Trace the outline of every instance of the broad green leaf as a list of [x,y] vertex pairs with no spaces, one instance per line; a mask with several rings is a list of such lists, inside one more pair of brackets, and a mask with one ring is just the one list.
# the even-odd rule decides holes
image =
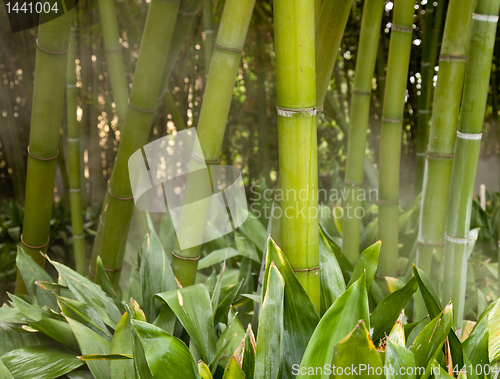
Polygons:
[[161,303],[153,297],[156,294],[176,289],[177,285],[169,262],[158,237],[153,229],[149,234],[145,236],[141,251],[140,276],[142,291],[142,298],[143,302],[142,306],[148,322],[153,322],[160,311]]
[[77,341],[72,331],[70,326],[65,322],[55,319],[45,318],[38,321],[30,322],[29,325],[33,328],[37,330],[56,341],[57,341],[71,348],[76,351],[80,349]]
[[173,311],[172,311],[168,305],[163,304],[157,317],[153,323],[153,325],[159,327],[168,333],[173,335],[177,318]]
[[[80,350],[83,355],[94,354],[110,354],[111,342],[84,325],[68,317],[66,319],[71,327],[80,347]],[[111,374],[108,361],[101,360],[103,361],[88,361],[86,363],[93,375],[97,378],[108,378]]]
[[[43,316],[43,311],[41,307],[32,305],[28,303],[20,298],[12,294],[8,294],[8,295],[12,301],[13,305],[19,309],[27,319],[35,321],[41,320]],[[19,322],[21,321],[16,321]]]
[[327,238],[329,244],[336,257],[339,264],[342,269],[344,274],[344,278],[346,278],[348,273],[352,273],[354,269],[354,267],[347,258],[342,252],[341,250],[334,242]]
[[24,282],[25,282],[26,288],[32,300],[36,299],[39,306],[47,306],[53,309],[57,308],[56,298],[53,292],[36,286],[35,281],[43,281],[52,282],[50,275],[27,254],[26,254],[22,248],[18,247],[17,252],[16,265],[20,272]]
[[205,286],[200,284],[183,288],[158,294],[156,297],[164,301],[172,310],[176,315],[184,327],[186,331],[196,344],[203,358],[206,363],[211,363],[215,357],[215,347],[216,349],[214,330],[212,309],[208,292]]
[[237,256],[241,256],[242,254],[241,252],[231,247],[227,247],[225,248],[216,250],[212,252],[200,260],[198,266],[198,270],[200,270],[214,265],[215,264],[224,262],[224,260],[232,258]]
[[83,361],[88,362],[86,361],[107,360],[129,360],[133,359],[133,354],[120,354],[113,353],[109,354],[90,354],[79,356],[78,358]]
[[36,281],[35,283],[37,286],[47,290],[56,290],[54,291],[68,290],[68,287],[65,286],[57,283],[40,281]]
[[0,377],[3,379],[14,379],[12,375],[9,371],[5,366],[3,363],[3,362],[0,358]]
[[14,350],[1,357],[2,362],[9,371],[14,379],[53,379],[68,373],[85,364],[78,359],[75,355],[53,346],[37,346],[35,347],[26,347]]
[[79,371],[74,371],[70,373],[66,374],[69,379],[95,379],[93,376],[90,371],[89,371],[77,370]]
[[[476,324],[471,334],[463,344],[464,355],[469,359],[473,367],[478,367],[476,366],[485,367],[489,364],[488,344],[489,340],[488,319],[484,318]],[[480,379],[476,373],[475,370],[469,371],[468,373],[471,379]]]
[[[222,288],[222,281],[226,267],[226,261],[224,261],[221,271],[217,278],[211,297],[211,304],[213,312],[213,316],[215,320],[216,311],[219,303],[219,300]],[[215,321],[213,325],[216,325]]]
[[246,333],[244,344],[242,368],[245,375],[246,379],[253,379],[254,377],[255,364],[256,348],[256,343],[251,326],[249,323]]
[[240,344],[245,338],[245,331],[241,324],[240,320],[234,314],[230,318],[230,323],[224,330],[217,341],[216,347],[217,355],[221,357],[218,363],[224,367],[227,365],[230,358],[235,352]]
[[200,379],[197,365],[185,344],[180,340],[168,334],[161,329],[145,322],[132,320],[132,323],[136,330],[144,351],[148,366],[152,374],[154,379],[162,379],[167,377],[189,379]]
[[201,379],[213,379],[211,372],[209,368],[204,362],[200,360],[198,363],[198,368]]
[[[270,264],[273,260],[283,278],[285,283],[283,323],[283,365],[282,374],[285,379],[293,377],[292,370],[292,366],[300,362],[315,328],[319,321],[319,317],[317,312],[308,295],[297,278],[284,254],[271,238],[269,238],[267,247],[266,268],[265,274],[267,278]],[[265,279],[263,289],[266,289],[267,282]]]
[[497,362],[500,358],[500,299],[498,299],[489,306],[485,312],[488,312],[488,319],[489,341],[489,355],[491,363]]
[[95,310],[104,323],[114,328],[116,323],[120,319],[121,315],[113,301],[100,287],[89,280],[66,266],[49,259],[49,262],[55,267],[70,290],[77,300],[84,303]]
[[405,308],[408,302],[412,297],[418,288],[418,282],[413,276],[402,289],[392,293],[381,301],[376,307],[372,313],[370,319],[371,326],[373,330],[372,333],[373,340],[375,341],[383,337],[385,333],[389,332],[401,313],[401,310]]
[[[115,332],[112,339],[110,353],[115,354],[133,354],[132,330],[132,326],[130,322],[130,317],[128,312],[126,312],[117,324]],[[120,379],[127,378],[134,379],[136,378],[133,361],[119,360],[110,362],[111,377],[114,379]]]
[[267,235],[266,230],[262,224],[259,219],[254,216],[250,211],[246,220],[238,229],[243,235],[254,243],[258,250],[262,253],[266,245],[266,241]]
[[387,379],[411,379],[415,378],[415,373],[413,370],[415,366],[414,355],[410,351],[389,339],[386,342],[385,362],[387,377]]
[[[426,326],[416,338],[413,345],[410,349],[413,353],[415,357],[415,367],[427,367],[429,364],[436,351],[442,347],[451,329],[453,320],[452,307],[451,305],[447,305],[444,310],[440,313],[432,320]],[[417,374],[416,377],[420,378],[421,375]]]
[[120,311],[121,312],[125,312],[125,308],[119,298],[114,289],[112,284],[107,275],[101,258],[98,255],[96,263],[96,274],[97,282],[101,287],[104,292],[112,299],[114,300],[115,304]]
[[[355,328],[359,320],[364,320],[367,324],[369,321],[369,309],[365,277],[363,276],[348,288],[332,305],[324,315],[318,324],[310,340],[299,368],[322,367],[331,363],[333,347],[351,331]],[[317,375],[307,376],[299,374],[296,378],[327,378],[327,375]]]
[[[333,353],[332,366],[337,368],[335,378],[350,378],[354,376],[357,378],[374,378],[383,379],[383,365],[376,348],[370,338],[369,333],[363,321],[360,322],[353,331],[333,348]],[[357,372],[347,372],[347,368],[352,368],[356,368]],[[374,371],[368,373],[368,367]],[[302,372],[308,372],[303,367]],[[344,371],[339,373],[339,367]]]
[[26,316],[24,314],[20,309],[16,307],[12,307],[9,305],[5,303],[0,309],[0,321],[4,322],[13,323],[18,323],[23,322]]
[[278,378],[282,367],[283,319],[282,317],[284,305],[284,291],[285,283],[283,277],[272,261],[268,269],[267,287],[264,295],[260,314],[258,334],[256,346],[256,351],[254,375],[259,379],[274,379]]
[[229,361],[225,369],[223,379],[245,379],[245,375],[234,357],[232,357]]
[[79,322],[109,340],[111,339],[111,334],[108,329],[101,320],[99,316],[95,310],[84,303],[74,300],[62,297],[58,297],[58,304],[61,309],[63,315]]
[[355,267],[350,280],[347,286],[348,287],[364,275],[366,275],[366,283],[367,291],[369,291],[377,271],[378,261],[381,246],[381,242],[380,240],[363,251],[358,262]]
[[345,283],[341,268],[329,244],[321,230],[320,229],[319,246],[320,266],[321,268],[320,273],[321,295],[321,313],[323,314],[345,290]]
[[227,313],[229,309],[240,289],[243,283],[243,280],[237,284],[232,285],[222,289],[221,294],[217,308],[214,313],[214,323],[215,325],[222,320],[222,319]]
[[435,379],[450,379],[454,378],[453,376],[449,375],[447,371],[436,361],[434,361],[434,363],[432,365],[432,371],[431,371],[434,376]]
[[[413,273],[419,284],[419,288],[431,318],[437,317],[440,313],[442,308],[441,307],[437,296],[432,289],[432,285],[423,272],[414,265],[413,266]],[[463,350],[461,342],[452,329],[450,329],[450,335],[448,336],[453,362],[460,367],[462,367],[464,363],[463,356]]]

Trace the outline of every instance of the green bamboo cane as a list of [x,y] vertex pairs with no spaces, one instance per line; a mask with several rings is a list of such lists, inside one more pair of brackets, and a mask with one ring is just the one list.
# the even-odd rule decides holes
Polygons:
[[212,55],[213,55],[215,39],[215,32],[213,22],[213,0],[203,0],[203,22],[205,38],[205,76],[208,76]]
[[318,20],[321,12],[321,8],[322,6],[323,0],[315,0],[315,17],[316,23]]
[[125,22],[128,35],[131,45],[137,45],[140,43],[142,36],[142,32],[138,25],[130,8],[127,0],[116,0],[116,3],[123,18]]
[[128,170],[128,161],[131,155],[147,143],[150,127],[153,122],[164,69],[179,7],[179,1],[152,0],[150,4],[131,90],[120,143],[116,160],[110,180],[93,250],[90,275],[94,277],[97,256],[101,256],[104,266],[107,270],[111,281],[116,285],[118,282],[124,254],[129,224],[134,205]]
[[[106,60],[113,98],[116,105],[116,111],[119,122],[118,127],[120,129],[126,114],[129,89],[126,77],[123,59],[121,51],[121,46],[119,42],[119,36],[115,5],[113,0],[99,0],[98,3],[103,37],[106,55]],[[121,4],[126,2],[123,0]]]
[[[56,167],[60,134],[60,126],[63,114],[66,70],[67,66],[67,55],[71,23],[74,19],[74,11],[70,11],[64,15],[40,25],[38,31],[36,60],[35,65],[35,79],[34,83],[27,173],[26,186],[25,209],[21,239],[23,249],[40,265],[44,267],[45,259],[39,251],[46,252],[49,241],[49,233],[53,202]],[[22,293],[26,291],[22,277],[18,271],[16,283],[16,293]]]
[[380,175],[378,201],[379,205],[379,212],[378,235],[382,242],[378,270],[379,274],[383,276],[396,276],[398,255],[399,211],[399,182],[401,141],[407,79],[409,67],[413,27],[412,29],[415,0],[397,0],[394,7],[393,22],[389,49],[387,77],[382,116],[379,164]]
[[428,77],[434,73],[430,69],[430,62],[432,45],[431,41],[433,33],[434,17],[434,7],[433,2],[428,2],[425,7],[425,12],[423,26],[424,26],[422,55],[421,66],[421,82],[420,95],[418,99],[417,132],[417,158],[416,177],[415,192],[416,196],[422,189],[422,182],[425,163],[425,153],[427,145],[429,128],[429,118],[430,110],[428,109],[429,103],[428,98],[432,93],[432,89],[428,89],[428,85],[432,85],[432,81],[429,83]]
[[76,29],[72,26],[70,36],[70,49],[68,53],[68,60],[66,78],[67,129],[67,139],[69,182],[71,218],[73,238],[73,245],[76,269],[78,273],[83,275],[87,272],[83,221],[81,194],[81,173],[79,139],[79,129],[76,117],[77,105],[76,70],[75,71],[76,48]]
[[176,104],[175,103],[175,99],[170,91],[166,91],[163,96],[163,101],[168,112],[171,116],[176,129],[178,131],[186,129],[186,126],[183,118]]
[[473,195],[480,150],[483,124],[488,94],[492,60],[500,4],[500,0],[478,0],[473,16],[471,38],[468,53],[468,58],[465,75],[463,97],[456,140],[446,224],[443,293],[443,304],[451,299],[453,303],[455,324],[457,329],[461,328],[463,320],[467,271],[467,255]]
[[379,93],[379,101],[383,106],[385,89],[386,77],[386,70],[385,51],[385,47],[384,43],[385,37],[385,33],[381,33],[379,39],[377,54],[377,61],[376,65],[377,73],[377,86]]
[[439,62],[439,73],[435,93],[424,176],[417,251],[417,266],[430,276],[433,254],[443,255],[445,226],[454,148],[465,69],[466,61],[466,55],[472,21],[472,13],[476,0],[451,0],[449,4]]
[[323,105],[335,64],[343,35],[352,4],[351,0],[328,0],[323,2],[316,29],[316,93],[318,109],[320,109]]
[[[232,98],[234,86],[243,48],[255,2],[255,0],[227,0],[224,9],[218,32],[207,81],[197,129],[197,134],[202,152],[193,152],[199,156],[203,156],[207,162],[218,162],[221,151],[222,143]],[[197,260],[200,255],[206,221],[206,217],[208,210],[202,207],[193,213],[192,208],[183,207],[179,220],[178,229],[191,236],[194,247],[181,250],[178,239],[174,248],[172,263],[173,272],[181,285],[186,286],[194,284],[197,270]],[[193,177],[188,175],[186,184],[185,199],[190,199],[193,195],[192,191],[199,193],[199,185]],[[198,160],[192,160],[190,165],[198,165]]]
[[[315,23],[314,2],[303,0],[276,0],[274,4],[275,47],[276,61],[276,87],[277,97],[280,185],[283,195],[280,205],[283,211],[281,219],[282,248],[298,278],[318,311],[320,303],[318,237],[318,199],[317,144],[315,48],[314,21]],[[320,17],[320,25],[323,14],[328,3],[324,3]],[[330,53],[327,58],[337,54]]]
[[351,100],[349,132],[345,180],[346,187],[351,188],[344,204],[343,231],[342,250],[346,257],[355,265],[359,257],[359,244],[361,219],[354,214],[354,210],[359,209],[361,202],[357,195],[362,195],[366,144],[370,110],[370,103],[372,88],[372,80],[376,61],[379,35],[384,7],[384,0],[367,0],[364,5],[356,66],[354,88]]
[[202,0],[182,0],[180,4],[175,24],[174,34],[173,35],[167,60],[165,65],[159,97],[163,97],[164,92],[168,91],[168,82],[187,34],[191,29],[192,23]]

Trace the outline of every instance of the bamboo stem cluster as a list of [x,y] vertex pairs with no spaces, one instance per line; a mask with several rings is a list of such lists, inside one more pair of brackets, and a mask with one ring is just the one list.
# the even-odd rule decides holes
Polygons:
[[473,194],[481,143],[482,131],[488,93],[494,45],[500,4],[500,0],[478,0],[473,16],[471,36],[468,52],[468,58],[465,75],[463,96],[456,141],[446,222],[443,292],[443,303],[447,303],[451,299],[455,308],[454,315],[456,328],[461,328],[464,314],[468,251],[469,251],[469,234]]

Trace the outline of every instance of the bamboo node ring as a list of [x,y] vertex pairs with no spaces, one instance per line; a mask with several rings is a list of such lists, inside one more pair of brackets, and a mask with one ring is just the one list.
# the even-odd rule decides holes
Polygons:
[[[104,270],[108,272],[117,272],[122,270],[123,264],[118,268],[113,269],[109,269],[105,267],[104,266]],[[88,266],[88,271],[91,275],[95,277],[96,275],[91,269],[91,265]]]
[[419,109],[418,112],[420,114],[429,114],[430,112],[430,110],[428,109]]
[[453,237],[447,234],[445,234],[445,239],[453,243],[461,244],[465,244],[469,243],[469,238],[461,238]]
[[66,83],[66,88],[76,88],[76,84],[72,84],[68,83],[67,85]]
[[417,156],[421,157],[422,156],[426,156],[426,153],[424,152],[417,152],[416,155]]
[[196,261],[200,259],[201,257],[202,256],[192,257],[185,257],[178,255],[173,251],[172,250],[172,255],[177,258],[183,260]]
[[186,17],[190,17],[196,15],[197,13],[197,11],[193,12],[185,12],[179,9],[178,12],[180,14]]
[[156,111],[156,107],[152,109],[146,110],[148,109],[142,109],[134,106],[130,103],[130,99],[127,100],[129,107],[130,107],[135,110],[140,112],[147,113],[152,113]]
[[473,140],[481,140],[482,138],[482,133],[464,133],[457,131],[457,137],[462,139]]
[[291,109],[293,108],[286,108],[277,106],[276,109],[277,109],[277,113],[279,116],[286,117],[303,117],[314,116],[323,109],[323,107],[301,108]]
[[70,45],[68,45],[67,49],[66,49],[62,51],[51,51],[44,48],[40,46],[39,42],[38,41],[38,37],[36,40],[36,44],[39,49],[45,52],[50,54],[57,55],[64,54],[68,52],[70,48]]
[[428,158],[432,158],[438,160],[453,160],[454,155],[453,153],[449,154],[445,154],[430,152],[432,151],[427,151],[426,154]]
[[316,266],[318,267],[309,268],[299,269],[292,269],[292,271],[297,272],[311,272],[315,271],[320,270],[320,266]]
[[399,205],[399,201],[390,201],[378,199],[376,200],[380,203],[382,203],[395,205]]
[[208,30],[204,30],[205,35],[206,34],[210,34],[214,33],[214,30],[210,29],[206,29]]
[[422,61],[421,66],[426,67],[430,65],[430,62],[423,62]]
[[399,123],[403,122],[403,119],[401,118],[387,118],[383,117],[381,118],[382,122],[395,123]]
[[216,161],[212,161],[204,160],[194,155],[194,153],[191,153],[192,158],[200,162],[207,164],[218,164],[220,161],[220,159]]
[[79,138],[68,138],[67,141],[70,142],[79,142]]
[[406,33],[413,33],[413,29],[414,28],[405,26],[399,25],[392,25],[392,30],[395,31]]
[[32,153],[31,152],[28,145],[27,150],[28,154],[35,159],[43,161],[47,161],[51,160],[56,159],[59,153],[59,149],[57,152],[54,156],[47,158],[37,156]]
[[81,192],[81,188],[76,188],[74,189],[69,189],[70,194],[71,193],[74,193]]
[[495,15],[491,15],[479,14],[473,13],[473,20],[489,22],[498,22],[499,18],[499,16]]
[[75,235],[74,234],[73,239],[84,239],[85,237],[85,235],[81,234],[83,235]]
[[425,246],[440,246],[444,245],[444,242],[439,242],[435,243],[429,242],[417,241],[417,244]]
[[243,49],[226,47],[221,45],[217,43],[215,43],[214,46],[223,50],[232,51],[242,53],[243,51]]
[[114,198],[118,200],[132,200],[135,198],[131,197],[119,197],[115,195],[111,192],[111,188],[109,186],[108,188],[108,193]]
[[449,61],[462,62],[466,62],[467,60],[467,55],[455,54],[452,54],[448,55],[442,55],[439,57],[439,61]]
[[355,94],[359,96],[369,96],[371,95],[371,91],[354,90],[353,89],[352,94]]
[[32,246],[26,243],[23,239],[23,237],[21,233],[20,238],[21,242],[27,247],[33,249],[42,249],[46,247],[49,244],[50,240],[50,236],[48,239],[46,243],[42,245],[38,246]]

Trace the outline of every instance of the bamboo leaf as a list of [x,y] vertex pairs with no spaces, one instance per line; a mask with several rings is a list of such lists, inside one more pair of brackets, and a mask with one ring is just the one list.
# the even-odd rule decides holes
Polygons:
[[114,302],[117,307],[121,312],[125,312],[125,308],[119,298],[114,289],[112,284],[107,275],[101,258],[98,255],[96,263],[96,277],[102,289]]
[[366,273],[366,286],[368,292],[375,277],[377,271],[378,259],[380,251],[381,246],[381,242],[380,240],[363,251],[358,262],[355,267],[350,280],[347,286],[348,287],[351,285]]
[[37,330],[56,341],[77,351],[79,350],[79,346],[77,341],[72,331],[70,326],[65,322],[54,319],[46,318],[39,321],[31,322],[28,324],[33,328]]
[[199,270],[215,265],[215,264],[223,262],[224,260],[243,255],[241,252],[231,247],[227,247],[225,248],[219,249],[212,252],[200,260],[198,264],[198,270]]
[[[488,318],[484,318],[476,324],[472,332],[463,344],[464,356],[464,360],[469,360],[472,367],[486,367],[489,363],[488,347],[489,341]],[[469,376],[473,379],[480,379],[475,371],[476,370],[468,370]]]
[[10,352],[1,357],[2,362],[9,371],[14,379],[53,379],[68,373],[85,364],[74,355],[53,346],[34,346],[32,347],[24,347]]
[[200,360],[198,363],[198,368],[201,379],[213,379],[211,372],[209,368],[204,362]]
[[409,301],[417,290],[418,288],[418,283],[415,277],[412,277],[405,286],[401,289],[392,293],[381,301],[376,307],[372,313],[370,318],[370,322],[373,330],[372,333],[373,340],[375,341],[383,337],[385,332],[389,332],[396,321],[402,309],[404,309]]
[[217,355],[220,359],[218,363],[224,367],[227,365],[230,358],[235,352],[240,344],[245,338],[245,331],[236,315],[230,309],[230,321],[228,326],[224,330],[217,341],[216,347]]
[[[347,289],[332,305],[324,315],[317,326],[310,340],[299,368],[322,367],[331,363],[333,346],[345,337],[349,332],[355,328],[359,320],[364,320],[367,324],[369,321],[369,313],[368,300],[364,275]],[[307,376],[299,374],[296,378],[300,379],[312,377],[315,378],[327,378],[327,375],[317,375]]]
[[36,281],[35,283],[37,286],[47,290],[58,290],[56,291],[64,290],[68,290],[68,287],[62,285],[57,283],[40,281]]
[[145,322],[135,320],[131,321],[136,330],[139,340],[142,345],[149,368],[153,377],[159,379],[169,377],[191,379],[200,379],[197,365],[185,344],[180,340],[168,334],[161,329]]
[[42,319],[44,313],[41,307],[32,305],[28,303],[20,298],[12,294],[8,294],[9,298],[11,299],[14,306],[19,309],[26,318],[34,321],[38,321]]
[[16,261],[16,265],[20,272],[24,282],[25,282],[26,288],[32,300],[35,299],[40,306],[47,306],[53,309],[57,308],[56,298],[53,292],[47,290],[36,286],[35,281],[41,281],[52,282],[50,275],[27,254],[26,254],[22,248],[18,247]]
[[[401,346],[388,339],[387,344],[385,355],[385,362],[387,375],[387,379],[411,379],[415,378],[414,372],[411,372],[407,369],[415,367],[414,357],[412,353],[403,346]],[[406,374],[407,375],[402,375],[404,369]]]
[[120,319],[121,315],[118,309],[111,298],[97,285],[66,266],[49,259],[49,261],[57,270],[66,284],[78,301],[82,302],[95,310],[103,322],[114,328],[116,323]]
[[245,379],[245,375],[234,357],[232,357],[229,361],[225,369],[223,379]]
[[[67,320],[79,344],[81,353],[84,355],[93,354],[110,354],[111,342],[84,325],[68,317]],[[86,363],[93,375],[97,378],[108,378],[111,374],[108,361],[101,360],[103,361],[88,361]]]
[[[410,349],[413,353],[415,357],[415,367],[427,367],[429,364],[436,351],[442,347],[451,329],[453,318],[452,306],[449,305],[432,320],[426,326],[419,334],[416,338],[413,345]],[[417,378],[420,378],[421,373],[417,373]]]
[[108,329],[104,324],[95,310],[84,303],[74,300],[62,297],[58,297],[58,304],[64,316],[71,318],[77,321],[82,324],[109,340],[111,339],[111,334]]
[[176,315],[190,336],[196,344],[205,362],[211,363],[216,355],[215,351],[216,349],[212,311],[209,294],[205,286],[201,284],[161,293],[155,296],[167,304]]
[[79,356],[78,358],[83,361],[88,362],[86,361],[107,360],[132,360],[134,355],[130,354],[121,354],[111,353],[109,354],[90,354]]
[[489,309],[486,310],[488,317],[489,345],[489,357],[491,363],[496,362],[500,359],[500,299],[498,299],[490,305]]
[[254,377],[255,364],[256,350],[256,343],[251,326],[249,323],[246,333],[244,344],[243,358],[242,367],[243,371],[245,374],[246,379],[253,379]]
[[0,377],[4,379],[14,379],[12,375],[9,371],[5,366],[2,360],[0,358]]
[[[343,368],[343,373],[339,375],[337,370],[336,378],[348,378],[354,375],[358,378],[383,378],[383,365],[376,348],[370,338],[369,333],[363,321],[360,321],[354,330],[334,347],[333,352],[332,367]],[[346,369],[351,367],[358,368],[357,372],[352,372],[348,373]],[[367,371],[368,367],[374,370],[375,375]],[[302,370],[305,372],[308,370]]]
[[252,241],[260,252],[262,253],[266,244],[267,233],[266,230],[258,218],[253,215],[250,211],[246,220],[243,224],[239,226],[238,231],[242,233],[245,237]]
[[[118,323],[117,323],[115,332],[112,339],[110,353],[113,354],[133,354],[132,327],[130,320],[129,312],[123,313],[123,315]],[[111,376],[113,379],[124,378],[136,379],[133,361],[120,360],[116,361],[111,361],[110,364]]]
[[227,287],[222,290],[221,295],[222,299],[220,300],[216,310],[215,309],[214,322],[215,325],[222,320],[223,316],[227,313],[236,296],[240,290],[243,284],[243,280],[238,283]]
[[268,269],[267,287],[263,299],[260,314],[258,334],[256,347],[255,368],[254,374],[256,378],[263,379],[274,379],[278,378],[282,367],[283,319],[282,320],[283,309],[285,280],[272,261]]
[[322,315],[333,303],[345,290],[345,283],[341,268],[326,238],[320,229],[319,245],[320,265],[321,269],[320,272],[321,294],[321,309]]

